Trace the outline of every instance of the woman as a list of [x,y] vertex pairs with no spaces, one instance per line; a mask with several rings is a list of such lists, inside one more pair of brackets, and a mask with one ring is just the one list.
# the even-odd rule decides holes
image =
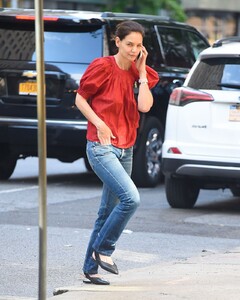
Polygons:
[[[158,74],[152,69],[146,65],[147,51],[143,45],[144,29],[139,23],[132,21],[124,21],[116,27],[115,43],[118,50],[117,55],[98,58],[91,63],[82,77],[76,98],[76,105],[88,120],[87,139],[87,157],[92,168],[103,183],[103,191],[97,219],[89,243],[83,268],[86,279],[84,282],[105,285],[110,283],[98,274],[98,266],[105,270],[114,274],[118,274],[118,269],[111,256],[115,249],[115,245],[126,225],[140,203],[139,193],[131,178],[133,148],[136,138],[136,132],[139,120],[139,112],[148,112],[154,102],[150,90],[159,80]],[[139,93],[136,102],[133,88],[137,81],[139,85]]]

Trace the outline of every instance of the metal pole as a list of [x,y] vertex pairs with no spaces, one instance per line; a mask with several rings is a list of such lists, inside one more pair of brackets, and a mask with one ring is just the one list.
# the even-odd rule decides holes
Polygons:
[[17,8],[18,6],[18,1],[16,0],[11,0],[11,8]]
[[43,0],[35,0],[35,22],[36,44],[37,70],[37,104],[38,126],[38,147],[39,169],[39,287],[38,300],[46,300],[46,286],[47,252],[47,217],[46,192],[47,188],[46,165],[46,127],[45,122],[46,118],[45,93],[45,78],[44,55],[43,39],[44,35],[43,12]]

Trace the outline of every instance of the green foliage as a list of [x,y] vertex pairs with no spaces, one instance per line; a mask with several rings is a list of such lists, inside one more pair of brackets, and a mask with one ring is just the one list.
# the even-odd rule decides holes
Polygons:
[[186,16],[180,2],[180,0],[109,0],[107,5],[106,6],[106,10],[108,11],[119,12],[126,12],[139,13],[148,14],[159,15],[161,10],[162,10],[166,11],[169,16],[174,19],[178,21],[184,21],[186,20]]
[[161,3],[161,8],[166,10],[170,12],[170,16],[174,19],[180,21],[186,21],[186,15],[183,9],[182,8],[180,1],[176,0],[157,0],[158,1]]

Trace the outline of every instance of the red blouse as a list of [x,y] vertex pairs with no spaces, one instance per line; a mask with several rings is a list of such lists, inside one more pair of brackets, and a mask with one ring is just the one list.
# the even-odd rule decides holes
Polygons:
[[[113,134],[116,138],[111,140],[113,145],[119,148],[128,148],[134,145],[136,137],[139,120],[139,115],[136,101],[134,95],[134,83],[140,78],[134,62],[129,70],[123,70],[119,68],[113,56],[104,57],[95,59],[88,67],[80,81],[80,85],[77,92],[84,98],[88,100],[90,105],[93,110],[107,125],[111,130]],[[158,82],[159,78],[158,74],[150,67],[146,66],[149,88],[152,88]],[[87,139],[91,141],[99,141],[96,128],[91,122],[88,122]]]

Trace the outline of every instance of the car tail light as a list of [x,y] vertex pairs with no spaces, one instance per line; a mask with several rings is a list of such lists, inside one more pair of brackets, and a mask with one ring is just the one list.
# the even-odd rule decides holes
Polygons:
[[[19,15],[18,16],[17,14],[16,19],[21,20],[35,20],[35,16]],[[43,17],[43,20],[46,21],[56,21],[59,19],[56,17]]]
[[176,154],[182,154],[180,150],[178,150],[180,149],[176,147],[172,147],[168,149],[167,152],[167,153]]
[[175,88],[170,96],[169,103],[170,104],[178,106],[183,106],[192,102],[201,101],[213,101],[214,99],[211,94],[206,93],[201,91],[189,88],[183,87],[178,87],[180,88]]

